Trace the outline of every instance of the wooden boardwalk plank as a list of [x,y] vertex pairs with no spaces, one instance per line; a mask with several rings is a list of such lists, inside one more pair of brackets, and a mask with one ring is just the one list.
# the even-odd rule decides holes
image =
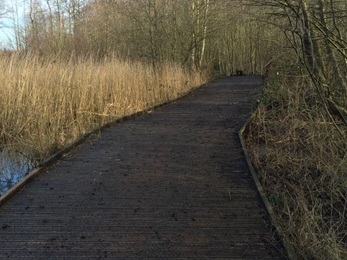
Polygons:
[[285,259],[282,247],[271,233],[269,220],[255,187],[242,151],[237,132],[248,116],[253,104],[252,97],[262,83],[259,76],[221,78],[194,92],[188,96],[156,110],[106,129],[98,136],[88,140],[26,185],[25,189],[15,195],[0,208],[0,258],[45,259],[100,259],[104,258],[133,259]]

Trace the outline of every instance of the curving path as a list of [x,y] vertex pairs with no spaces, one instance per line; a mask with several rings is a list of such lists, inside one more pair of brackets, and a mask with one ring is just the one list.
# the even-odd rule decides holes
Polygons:
[[260,76],[220,78],[179,100],[142,115],[103,130],[99,136],[89,139],[37,177],[0,207],[0,258],[21,259],[210,259],[284,259],[282,246],[275,238],[245,160],[237,133],[249,115],[254,102],[253,98],[262,82]]

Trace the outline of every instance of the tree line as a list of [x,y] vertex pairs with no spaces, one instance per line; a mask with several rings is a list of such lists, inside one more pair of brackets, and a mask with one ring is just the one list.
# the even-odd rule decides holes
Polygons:
[[145,62],[159,68],[162,62],[175,62],[193,69],[214,69],[224,74],[231,74],[237,69],[241,69],[248,73],[267,73],[275,65],[304,68],[315,84],[318,92],[329,97],[338,92],[346,91],[347,51],[346,29],[347,3],[343,0],[227,0],[23,0],[13,0],[7,10],[6,16],[12,19],[14,38],[12,44],[16,50],[34,51],[44,55],[74,56],[93,55],[103,59],[112,53],[121,58]]
[[[192,69],[214,69],[224,74],[230,74],[240,68],[248,73],[262,73],[264,67],[272,58],[274,50],[269,34],[274,38],[283,38],[278,31],[273,31],[266,25],[255,19],[253,13],[259,13],[260,8],[243,5],[243,1],[215,0],[26,0],[23,14],[18,14],[18,5],[23,0],[15,0],[12,4],[10,15],[14,26],[14,38],[12,45],[16,50],[34,51],[44,55],[51,54],[62,56],[96,55],[100,58],[106,57],[112,53],[121,58],[146,62],[158,68],[162,62],[172,62],[179,63]],[[24,22],[20,22],[18,17],[24,17]]]

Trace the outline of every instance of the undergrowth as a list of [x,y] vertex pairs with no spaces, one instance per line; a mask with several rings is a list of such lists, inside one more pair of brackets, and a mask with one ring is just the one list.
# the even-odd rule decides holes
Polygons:
[[294,249],[299,259],[347,259],[347,140],[338,129],[346,133],[346,126],[335,117],[334,123],[321,103],[319,98],[309,80],[304,77],[284,76],[278,77],[269,81],[264,88],[261,104],[257,110],[246,132],[246,138],[249,152],[261,182],[273,207],[287,239]]

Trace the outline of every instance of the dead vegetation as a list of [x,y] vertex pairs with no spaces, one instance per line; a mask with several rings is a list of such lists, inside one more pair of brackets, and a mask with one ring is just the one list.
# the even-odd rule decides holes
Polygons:
[[274,209],[287,238],[293,246],[300,259],[347,259],[347,140],[341,133],[346,133],[346,125],[336,117],[332,122],[331,117],[324,108],[309,79],[304,77],[284,76],[278,76],[274,79],[269,80],[264,89],[262,101],[255,115],[246,132],[248,147],[254,165],[259,175],[261,182]]
[[113,120],[143,110],[179,97],[208,80],[202,73],[185,70],[182,66],[171,63],[163,64],[160,70],[154,71],[152,66],[136,62],[121,61],[113,57],[100,61],[93,58],[85,58],[65,60],[58,57],[42,58],[32,54],[4,56],[0,61],[0,148],[19,152],[36,161],[40,161],[67,144],[75,140],[84,133]]

